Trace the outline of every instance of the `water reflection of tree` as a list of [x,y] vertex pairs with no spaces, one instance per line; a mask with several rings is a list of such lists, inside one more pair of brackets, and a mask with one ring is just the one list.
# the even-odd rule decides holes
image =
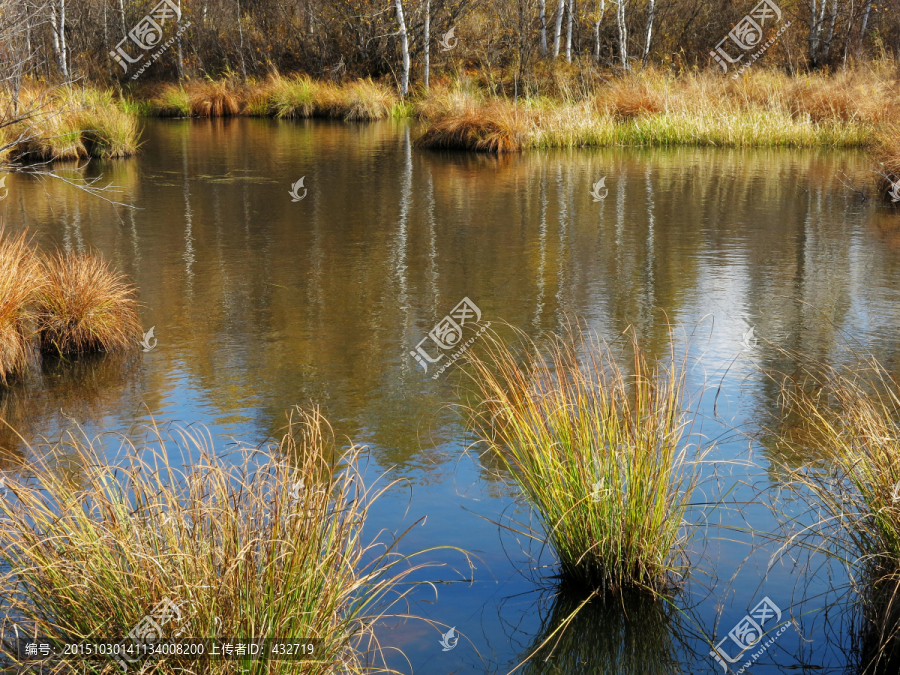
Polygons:
[[670,603],[643,596],[595,597],[586,602],[587,596],[578,597],[567,592],[543,597],[539,603],[540,628],[532,642],[520,652],[519,661],[528,660],[518,672],[522,675],[538,675],[592,673],[607,673],[619,675],[672,675],[684,672],[697,672],[691,668],[684,670],[684,657],[692,651],[681,649],[681,615]]

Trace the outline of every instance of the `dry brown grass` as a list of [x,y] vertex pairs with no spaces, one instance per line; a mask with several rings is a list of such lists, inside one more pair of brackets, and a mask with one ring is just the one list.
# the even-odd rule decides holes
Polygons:
[[134,289],[101,258],[96,254],[58,253],[40,261],[45,282],[36,294],[35,311],[40,352],[65,355],[112,351],[136,344],[141,335]]
[[513,107],[499,103],[494,103],[480,110],[466,112],[460,115],[446,117],[432,125],[417,141],[417,146],[427,148],[469,150],[479,152],[501,153],[521,151],[525,145],[527,132],[530,125],[529,114]]
[[662,112],[666,109],[667,86],[654,86],[649,82],[637,78],[614,81],[608,90],[595,99],[595,104],[604,112],[619,120],[626,120],[646,115],[650,115]]
[[199,117],[216,117],[237,116],[242,114],[246,95],[242,87],[229,80],[213,81],[206,80],[190,84],[187,88],[189,99],[190,114]]
[[28,364],[31,353],[30,338],[32,315],[30,304],[41,283],[38,271],[38,262],[24,232],[15,237],[9,237],[0,227],[0,382],[6,385],[10,378],[20,375]]

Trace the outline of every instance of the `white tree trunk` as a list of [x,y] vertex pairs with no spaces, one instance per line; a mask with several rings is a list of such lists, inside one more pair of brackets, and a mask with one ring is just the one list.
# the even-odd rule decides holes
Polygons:
[[554,39],[553,54],[554,58],[557,58],[559,54],[560,48],[562,29],[562,23],[566,0],[559,0],[558,9],[556,19]]
[[646,65],[648,59],[651,42],[653,25],[655,13],[655,0],[650,0],[649,7],[649,12],[647,21],[646,38],[642,61],[642,65]]
[[409,44],[406,26],[403,11],[402,0],[395,0],[395,5],[401,42],[401,46],[403,61],[403,67],[401,79],[401,97],[406,98],[408,94],[409,75],[410,67]]
[[539,4],[540,10],[541,40],[541,47],[542,55],[546,56],[548,52],[547,30],[546,23],[546,0],[540,0]]
[[128,30],[126,24],[125,12],[124,5],[124,0],[119,0],[118,4],[122,30],[123,34],[123,37],[127,36]]
[[65,0],[52,0],[51,5],[51,18],[52,46],[61,72],[67,81],[69,76],[66,54],[65,33]]
[[619,38],[619,47],[620,59],[622,67],[628,69],[627,52],[627,29],[625,21],[625,6],[626,0],[617,0],[617,13],[616,13]]
[[858,48],[861,49],[862,47],[869,18],[872,2],[871,0],[867,0],[866,7],[859,37]]
[[599,62],[600,56],[600,28],[603,16],[605,12],[605,0],[600,0],[600,9],[598,17],[594,27],[594,59]]
[[837,0],[833,0],[828,30],[823,51],[822,60],[826,61],[829,57],[832,44],[838,11]]
[[566,50],[566,61],[571,64],[572,44],[573,16],[575,9],[574,5],[576,0],[568,0],[568,16],[567,27]]
[[426,10],[424,30],[424,85],[427,91],[429,87],[430,77],[430,0],[426,0]]

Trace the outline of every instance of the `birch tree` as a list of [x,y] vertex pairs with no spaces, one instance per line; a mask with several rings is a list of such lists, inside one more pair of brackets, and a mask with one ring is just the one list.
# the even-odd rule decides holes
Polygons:
[[572,48],[573,16],[575,7],[574,8],[575,0],[568,0],[568,18],[567,27],[566,50],[566,61],[571,64]]
[[430,9],[431,5],[431,0],[426,0],[426,6],[424,30],[424,86],[427,91],[429,87],[430,75],[430,23],[431,13]]
[[557,58],[559,54],[560,48],[562,29],[562,23],[566,0],[559,0],[555,28],[553,54],[554,58]]
[[65,23],[65,15],[66,7],[65,0],[51,0],[51,18],[52,46],[61,72],[66,80],[70,79],[66,52]]
[[401,85],[401,97],[406,98],[408,94],[408,90],[410,66],[409,41],[403,11],[402,0],[395,0],[395,5],[399,30],[403,62],[402,66]]
[[646,28],[646,37],[642,60],[642,65],[646,66],[649,54],[652,36],[653,25],[655,13],[655,0],[649,0],[649,10]]
[[546,24],[546,0],[539,0],[540,21],[541,31],[541,51],[543,56],[546,56],[548,52],[547,29]]
[[616,12],[619,40],[619,51],[621,64],[623,68],[628,69],[627,52],[627,27],[625,21],[625,8],[626,0],[616,0],[617,9]]
[[600,56],[600,28],[604,13],[605,13],[605,0],[600,0],[599,5],[599,13],[596,21],[594,25],[594,59],[599,62]]
[[872,5],[872,0],[867,0],[862,24],[858,44],[858,49],[862,48],[868,23],[869,18]]

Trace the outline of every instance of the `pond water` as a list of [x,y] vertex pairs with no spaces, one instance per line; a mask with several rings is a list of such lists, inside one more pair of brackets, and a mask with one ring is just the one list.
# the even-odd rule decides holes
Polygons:
[[[855,350],[871,350],[893,370],[898,362],[900,235],[897,218],[858,197],[838,180],[865,181],[866,158],[852,153],[694,149],[615,149],[532,152],[502,158],[417,150],[412,143],[418,131],[401,123],[354,124],[236,119],[147,122],[140,157],[90,165],[84,171],[122,188],[115,198],[136,208],[116,207],[61,183],[12,176],[0,212],[8,230],[28,228],[43,248],[98,249],[138,285],[144,330],[154,327],[157,347],[128,358],[107,357],[45,367],[2,397],[0,414],[28,438],[55,435],[77,423],[90,435],[150,420],[205,424],[224,443],[232,437],[254,445],[279,435],[290,406],[320,404],[338,434],[370,446],[372,478],[385,470],[406,482],[381,500],[368,527],[398,532],[427,515],[404,539],[403,551],[438,545],[460,546],[476,557],[474,571],[452,550],[430,555],[448,564],[430,575],[445,581],[412,612],[456,629],[462,636],[454,650],[442,651],[440,630],[421,621],[394,621],[379,631],[383,645],[401,648],[410,662],[392,655],[393,666],[418,673],[509,672],[571,614],[579,599],[558,597],[529,556],[552,569],[552,557],[495,524],[529,517],[510,486],[479,458],[457,409],[463,384],[455,365],[433,378],[409,353],[466,297],[496,329],[506,323],[535,338],[576,316],[610,341],[631,325],[652,354],[666,355],[669,321],[689,355],[691,391],[701,393],[699,431],[716,442],[700,502],[727,501],[715,511],[698,504],[690,518],[703,525],[690,548],[697,568],[672,608],[653,602],[593,603],[568,627],[550,659],[539,653],[523,669],[543,673],[721,673],[706,639],[737,652],[727,633],[765,598],[796,621],[747,672],[853,672],[849,617],[831,604],[843,591],[845,573],[794,551],[776,557],[778,520],[760,501],[760,491],[776,496],[776,464],[805,460],[779,456],[761,430],[778,418],[777,392],[759,369],[792,369],[772,344],[836,363]],[[0,446],[20,452],[16,438],[4,432]],[[296,201],[288,192],[303,177]]]

